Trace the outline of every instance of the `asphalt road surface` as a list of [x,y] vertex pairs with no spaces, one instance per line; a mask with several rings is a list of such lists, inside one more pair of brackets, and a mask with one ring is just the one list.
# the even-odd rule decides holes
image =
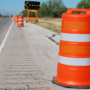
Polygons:
[[2,42],[10,26],[12,22],[12,18],[8,17],[10,18],[4,18],[0,19],[0,46]]
[[[8,37],[4,46],[1,53],[0,54],[0,90],[81,90],[79,89],[72,89],[66,88],[56,85],[52,83],[52,78],[57,75],[57,67],[58,59],[59,45],[58,45],[54,42],[47,38],[49,37],[56,33],[31,23],[28,23],[24,22],[24,27],[17,27],[17,23],[13,23],[13,24]],[[10,19],[6,19],[6,20],[11,22],[11,17]],[[58,39],[58,43],[60,37],[59,35],[56,39]],[[83,90],[87,90],[89,89],[85,89]],[[10,25],[5,24],[9,27],[8,25]]]

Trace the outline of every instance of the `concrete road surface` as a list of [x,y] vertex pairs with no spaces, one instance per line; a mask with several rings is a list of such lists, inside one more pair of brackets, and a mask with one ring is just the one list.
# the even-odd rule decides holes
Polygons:
[[[52,81],[53,76],[56,76],[57,72],[58,55],[59,49],[59,45],[58,45],[54,42],[47,38],[50,37],[54,34],[58,34],[31,23],[25,23],[24,21],[24,27],[17,27],[17,24],[15,23],[13,23],[11,30],[4,46],[0,55],[0,90],[83,90],[81,89],[72,89],[66,88],[53,84]],[[56,41],[59,42],[59,40],[60,36],[58,35]],[[89,88],[88,90],[90,90]]]
[[12,18],[4,18],[0,19],[0,46],[2,42],[10,26],[12,22]]

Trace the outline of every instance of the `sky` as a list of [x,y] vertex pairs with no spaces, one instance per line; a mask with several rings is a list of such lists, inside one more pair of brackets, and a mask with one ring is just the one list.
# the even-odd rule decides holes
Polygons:
[[[0,0],[0,14],[4,15],[2,14],[7,15],[5,14],[14,15],[15,14],[16,15],[21,14],[19,13],[23,10],[25,10],[24,5],[25,5],[25,1],[37,1],[41,3],[43,2],[47,2],[49,0]],[[76,8],[76,5],[82,0],[62,0],[62,1],[67,8]]]

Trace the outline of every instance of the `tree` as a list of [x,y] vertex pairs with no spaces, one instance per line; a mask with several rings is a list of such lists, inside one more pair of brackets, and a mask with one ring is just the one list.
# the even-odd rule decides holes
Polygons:
[[90,2],[90,0],[87,0],[87,2]]
[[64,5],[62,1],[63,0],[50,0],[45,3],[45,2],[42,3],[39,11],[39,17],[61,17],[62,13],[66,12],[67,11],[67,7],[65,6]]
[[42,2],[40,9],[38,12],[38,16],[40,17],[44,17],[48,15],[48,8],[47,3]]
[[[27,17],[27,10],[23,10],[22,12],[24,17]],[[20,14],[21,14],[21,13],[20,12]]]
[[90,0],[82,0],[80,1],[82,2],[78,3],[77,8],[83,8],[84,6],[85,9],[90,8]]
[[2,14],[0,14],[0,17],[2,17]]

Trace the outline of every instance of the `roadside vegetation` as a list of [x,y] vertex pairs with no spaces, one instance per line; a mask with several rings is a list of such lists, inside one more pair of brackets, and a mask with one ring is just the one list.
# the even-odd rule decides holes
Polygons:
[[[49,0],[45,2],[43,2],[41,3],[40,10],[38,10],[38,14],[39,22],[29,21],[31,22],[38,25],[53,31],[60,33],[61,29],[61,20],[60,20],[57,25],[56,23],[58,23],[54,20],[57,18],[60,19],[62,18],[62,14],[66,12],[68,8],[64,5],[63,0]],[[84,9],[90,8],[90,0],[82,0],[77,4],[76,8],[86,8]],[[27,10],[23,10],[22,12],[24,17],[27,17]],[[33,12],[31,12],[30,15],[30,17],[35,17],[35,13]],[[72,12],[74,13],[78,13],[78,14],[82,12]]]
[[[55,26],[55,25],[51,23],[39,22],[30,21],[30,22],[38,25],[44,28],[51,30],[55,32],[60,33],[61,26]],[[43,24],[42,25],[42,23],[43,23]]]
[[78,3],[76,7],[77,8],[85,8],[85,9],[89,8],[90,10],[90,0],[80,0],[82,1]]
[[61,18],[39,18],[39,22],[31,21],[30,22],[38,25],[44,28],[51,30],[55,32],[60,33],[61,29]]

